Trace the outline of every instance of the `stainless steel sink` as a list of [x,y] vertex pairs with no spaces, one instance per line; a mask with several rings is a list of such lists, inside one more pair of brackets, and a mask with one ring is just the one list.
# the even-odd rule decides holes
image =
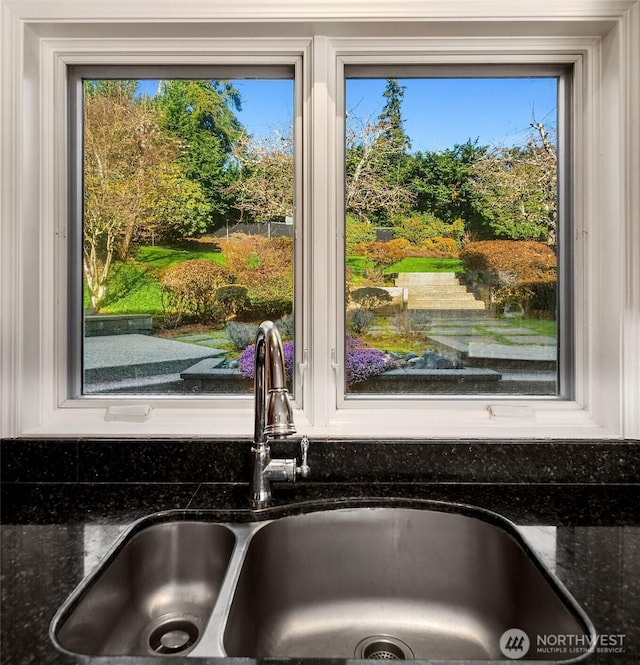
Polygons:
[[235,537],[228,528],[215,523],[184,521],[155,524],[130,533],[102,565],[97,575],[81,587],[60,619],[54,639],[68,652],[91,655],[144,655],[186,653],[198,642],[211,614],[233,551]]
[[216,524],[209,512],[196,513],[186,521],[169,513],[135,525],[125,534],[97,570],[74,592],[52,621],[51,635],[58,648],[77,655],[165,655],[322,658],[407,659],[503,659],[499,639],[509,629],[518,628],[532,638],[526,660],[580,660],[583,654],[562,655],[537,652],[536,635],[571,635],[593,638],[593,627],[577,604],[537,559],[510,522],[485,510],[422,501],[421,508],[361,506],[335,510],[322,510],[260,522]]
[[[588,629],[572,605],[539,567],[530,553],[508,532],[488,522],[467,515],[427,510],[377,508],[315,513],[282,519],[266,526],[255,535],[248,548],[226,624],[224,645],[228,655],[258,657],[318,657],[396,659],[501,659],[500,636],[510,628],[518,628],[530,635],[587,635]],[[527,658],[537,658],[534,644]]]

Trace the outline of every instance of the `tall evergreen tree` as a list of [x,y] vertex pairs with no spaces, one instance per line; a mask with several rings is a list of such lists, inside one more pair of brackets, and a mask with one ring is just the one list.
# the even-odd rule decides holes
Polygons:
[[385,140],[390,142],[395,152],[403,155],[411,149],[411,141],[404,129],[404,121],[402,117],[402,104],[406,86],[401,86],[395,78],[390,78],[387,82],[383,96],[386,101],[379,116],[379,121],[383,128],[383,136]]

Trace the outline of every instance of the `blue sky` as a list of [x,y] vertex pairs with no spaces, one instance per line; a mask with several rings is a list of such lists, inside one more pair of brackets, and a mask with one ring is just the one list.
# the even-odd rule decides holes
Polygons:
[[[557,80],[552,78],[479,79],[457,79],[398,79],[405,89],[402,107],[405,131],[412,141],[412,151],[441,150],[478,138],[480,144],[508,147],[526,142],[531,121],[544,122],[548,129],[555,129],[557,109]],[[387,81],[379,79],[348,79],[346,91],[347,112],[361,118],[376,118],[384,101],[382,95]]]
[[[399,83],[406,87],[402,107],[406,133],[411,137],[413,151],[442,150],[478,137],[480,144],[507,146],[525,143],[531,120],[544,122],[548,129],[555,129],[557,109],[557,81],[552,78],[459,79],[399,79]],[[293,80],[240,80],[234,82],[243,100],[243,109],[237,116],[249,132],[258,136],[269,135],[273,129],[282,131],[293,122]],[[348,79],[346,90],[346,104],[348,113],[361,119],[376,119],[384,102],[382,95],[386,84],[386,79]],[[155,94],[157,85],[156,81],[143,81],[140,90]]]

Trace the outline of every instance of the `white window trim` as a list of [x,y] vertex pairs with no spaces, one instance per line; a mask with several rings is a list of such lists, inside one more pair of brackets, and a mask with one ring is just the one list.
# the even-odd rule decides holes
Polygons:
[[[252,427],[251,400],[157,401],[147,422],[105,421],[105,403],[65,404],[66,386],[66,95],[64,83],[67,64],[170,64],[260,60],[266,55],[302,59],[305,81],[300,174],[304,182],[301,217],[303,277],[298,312],[304,320],[302,342],[308,360],[296,411],[297,429],[315,436],[421,438],[531,438],[640,437],[640,201],[640,177],[640,2],[636,0],[528,0],[514,4],[511,0],[400,0],[394,3],[355,0],[263,3],[187,0],[175,8],[160,1],[117,3],[72,0],[54,5],[40,0],[4,0],[2,7],[2,257],[0,433],[4,436],[250,436]],[[331,350],[340,350],[341,298],[339,280],[326,280],[341,271],[339,154],[340,130],[337,114],[338,58],[377,58],[385,49],[389,58],[512,62],[573,61],[581,85],[575,95],[573,168],[575,229],[576,359],[575,401],[525,400],[512,417],[491,417],[488,406],[514,403],[502,400],[437,400],[340,403],[341,386]]]
[[[480,56],[476,45],[470,47],[466,40],[425,44],[423,39],[406,39],[399,40],[387,40],[382,44],[368,39],[358,40],[334,40],[330,61],[336,61],[336,97],[338,110],[338,133],[342,136],[345,131],[345,72],[351,65],[362,66],[372,65],[376,76],[381,76],[385,68],[389,68],[395,78],[403,78],[404,74],[395,72],[414,67],[412,75],[429,77],[429,67],[437,68],[446,67],[451,76],[456,76],[455,67],[463,63],[468,76],[490,75],[488,67],[499,66],[502,73],[494,71],[493,76],[521,76],[546,74],[559,76],[558,111],[559,170],[562,183],[559,195],[560,219],[563,223],[570,214],[565,186],[570,160],[565,153],[570,153],[570,123],[565,120],[574,115],[574,108],[566,109],[569,96],[565,88],[575,83],[580,87],[582,57],[580,52],[583,45],[576,41],[570,46],[566,43],[567,53],[557,50],[553,55],[543,54],[525,42],[520,48],[505,52],[503,46],[492,41],[482,44],[484,51]],[[560,364],[559,374],[564,393],[573,392],[574,377],[572,369],[573,345],[573,332],[567,331],[558,342],[566,356]],[[344,205],[339,193],[345,190],[344,170],[338,168],[336,182],[338,208],[335,215],[337,237],[342,239],[346,235]],[[344,283],[338,283],[337,358],[344,358],[345,303],[341,296],[346,292]],[[371,398],[367,396],[346,395],[340,390],[337,402],[338,408],[370,408]],[[528,401],[526,397],[498,395],[484,397],[480,407],[485,410],[491,406],[516,400],[521,404]],[[387,403],[377,402],[383,408],[396,408],[398,401],[410,399],[407,395],[385,396]],[[344,242],[338,242],[337,251],[337,265],[345,265],[346,259]],[[343,363],[336,365],[338,386],[345,384],[345,368]],[[451,397],[430,395],[429,399],[437,409]],[[572,65],[577,71],[571,84],[565,79],[564,68]],[[339,142],[337,152],[337,163],[345,163],[344,142]],[[551,396],[534,400],[538,405],[541,400],[548,402],[558,398]],[[564,247],[567,231],[559,229]],[[561,303],[565,306],[571,296],[563,294]],[[424,396],[415,396],[414,401],[426,402]],[[580,146],[577,147],[576,161],[581,159]],[[455,64],[452,64],[451,52],[455,52]],[[562,249],[563,258],[571,249]],[[562,281],[563,273],[558,288],[563,291]],[[565,313],[564,320],[573,319]]]

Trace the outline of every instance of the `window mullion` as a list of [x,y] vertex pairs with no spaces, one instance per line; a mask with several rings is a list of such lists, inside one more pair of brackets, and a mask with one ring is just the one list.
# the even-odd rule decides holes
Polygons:
[[328,423],[335,408],[335,377],[331,363],[331,349],[336,349],[338,308],[336,297],[338,275],[336,259],[336,194],[334,166],[336,162],[336,102],[333,93],[336,87],[331,65],[332,57],[329,41],[325,36],[315,36],[312,48],[312,68],[310,127],[311,131],[310,184],[311,189],[309,194],[311,227],[309,237],[311,244],[310,285],[312,316],[309,328],[310,344],[310,420],[316,425],[322,427]]

